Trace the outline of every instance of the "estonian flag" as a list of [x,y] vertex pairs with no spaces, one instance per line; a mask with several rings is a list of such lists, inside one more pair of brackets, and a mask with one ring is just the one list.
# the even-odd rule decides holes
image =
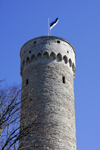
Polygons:
[[52,22],[50,24],[50,30],[58,23],[59,19],[57,18]]

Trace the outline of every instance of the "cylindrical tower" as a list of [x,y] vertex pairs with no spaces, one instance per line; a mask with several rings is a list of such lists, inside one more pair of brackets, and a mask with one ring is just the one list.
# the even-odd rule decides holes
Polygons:
[[76,150],[76,140],[75,119],[74,96],[74,86],[73,79],[75,75],[75,51],[72,45],[67,41],[61,38],[53,36],[43,36],[41,37],[35,38],[25,43],[21,49],[20,53],[21,61],[21,65],[22,87],[22,91],[21,114],[21,131],[25,127],[29,125],[30,129],[29,133],[24,136],[24,137],[20,139],[20,145],[23,150],[32,150],[30,149],[37,150]]

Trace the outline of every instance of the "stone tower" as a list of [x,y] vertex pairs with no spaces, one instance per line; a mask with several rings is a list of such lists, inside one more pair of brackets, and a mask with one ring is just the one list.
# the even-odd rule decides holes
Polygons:
[[74,95],[74,84],[73,80],[75,75],[75,51],[72,45],[67,41],[61,38],[53,36],[41,36],[43,37],[38,37],[31,40],[25,43],[21,49],[20,53],[21,61],[21,65],[22,87],[22,91],[21,114],[21,129],[22,129],[33,121],[33,123],[29,133],[24,137],[20,141],[20,145],[23,150],[76,150],[76,141],[75,118]]

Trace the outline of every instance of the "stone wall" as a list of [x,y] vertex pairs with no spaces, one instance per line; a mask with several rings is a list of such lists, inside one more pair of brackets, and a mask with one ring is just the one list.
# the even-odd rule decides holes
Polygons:
[[[41,37],[32,40],[28,42],[22,47],[20,55],[21,57],[21,64],[22,86],[22,106],[21,113],[22,113],[21,117],[24,118],[21,122],[21,130],[33,120],[37,118],[29,134],[25,137],[20,140],[20,144],[23,150],[32,150],[30,149],[37,150],[76,150],[76,137],[75,122],[74,93],[73,80],[75,73],[75,52],[71,44],[64,40],[60,38],[56,37]],[[24,97],[28,95],[28,98],[23,101]],[[23,112],[28,112],[27,114]]]

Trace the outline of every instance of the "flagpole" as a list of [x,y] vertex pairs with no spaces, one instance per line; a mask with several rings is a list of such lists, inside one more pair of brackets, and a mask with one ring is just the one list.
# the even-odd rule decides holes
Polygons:
[[50,36],[50,22],[48,17],[48,36]]

